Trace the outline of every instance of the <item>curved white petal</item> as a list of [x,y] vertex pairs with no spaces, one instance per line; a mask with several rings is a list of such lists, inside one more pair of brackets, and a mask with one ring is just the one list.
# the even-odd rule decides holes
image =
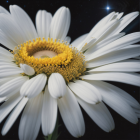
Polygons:
[[66,84],[64,79],[62,75],[58,73],[52,73],[49,78],[48,83],[48,89],[50,93],[53,98],[59,98],[63,97],[66,93]]
[[16,64],[15,66],[13,65],[4,65],[0,67],[0,71],[1,70],[14,69],[18,68]]
[[85,131],[85,126],[83,116],[80,108],[77,102],[75,97],[69,88],[67,86],[67,93],[60,99],[58,99],[58,105],[60,112],[61,115],[65,125],[68,130],[71,134],[72,136],[76,137],[80,137],[84,135]]
[[115,14],[111,20],[111,21],[115,19],[117,19],[118,14],[120,13],[119,12],[115,13]]
[[4,84],[0,87],[0,97],[5,97],[5,96],[14,94],[19,91],[21,87],[28,79],[28,77],[26,76],[21,76],[17,77],[11,80]]
[[10,11],[12,16],[20,28],[22,32],[25,37],[26,40],[25,41],[36,39],[38,36],[35,29],[34,25],[30,18],[24,10],[20,7],[16,5],[10,5]]
[[138,119],[139,117],[140,119],[140,109],[137,109],[133,108],[134,111]]
[[41,121],[41,113],[42,109],[43,95],[41,92],[39,95],[34,98],[30,99],[27,104],[22,115],[19,126],[19,139],[22,140],[35,140],[39,132]]
[[8,65],[17,67],[17,65],[13,62],[7,60],[1,59],[0,60],[0,65],[3,66]]
[[13,54],[11,53],[7,50],[0,46],[0,56],[2,54],[13,57]]
[[[118,25],[120,21],[118,20],[113,20],[111,21],[98,30],[99,31],[95,33],[94,36],[91,36],[96,39],[96,43],[95,41],[96,44],[109,36],[107,35],[110,34],[115,27],[118,26]],[[81,44],[76,47],[80,50],[84,45],[85,44]],[[88,41],[87,39],[85,43]]]
[[82,51],[82,52],[92,47],[93,45],[96,41],[96,39],[92,38],[94,39],[92,39],[86,44],[82,47],[80,51]]
[[103,55],[105,54],[109,54],[107,53],[117,50],[126,46],[129,45],[133,44],[140,41],[140,32],[134,32],[136,33],[132,33],[125,36],[105,46],[86,57],[86,59],[84,60],[88,61]]
[[136,57],[133,58],[136,59],[140,60],[140,56]]
[[70,18],[70,13],[69,9],[63,6],[64,7],[60,7],[56,12],[53,17],[50,28],[50,38],[64,40],[64,39],[66,36],[68,32],[70,24],[70,20],[71,16]]
[[26,64],[20,64],[21,69],[23,70],[25,74],[30,75],[34,75],[35,73],[34,69],[30,66]]
[[[118,49],[120,50],[132,48],[136,48],[139,47],[140,49],[140,44],[136,44],[132,45],[124,46],[125,47]],[[140,54],[140,51],[139,52]]]
[[2,78],[15,75],[22,73],[23,73],[23,70],[20,68],[17,67],[13,67],[9,69],[0,70],[0,78]]
[[133,85],[138,86],[140,86],[140,75],[135,73],[130,73],[114,72],[95,72],[89,75],[80,76],[80,78],[86,79],[89,80],[100,80],[109,81],[113,81],[120,82]]
[[87,64],[86,67],[88,68],[95,67],[111,63],[123,60],[130,58],[132,58],[138,56],[139,56],[140,52],[140,47],[135,47],[133,48],[123,49],[111,52],[107,54],[94,59],[91,61],[89,61],[85,64]]
[[36,24],[37,30],[39,37],[41,37],[42,40],[43,38],[43,37],[47,40],[49,36],[50,26],[52,19],[52,15],[46,11],[44,10],[40,10],[37,12],[36,19]]
[[88,57],[89,54],[91,54],[97,50],[102,48],[103,47],[116,40],[125,35],[125,33],[120,33],[116,35],[114,35],[112,36],[103,40],[92,47],[87,50],[84,54],[84,55]]
[[4,97],[0,98],[0,103],[4,102],[7,98],[8,97]]
[[134,111],[130,105],[128,104],[127,103],[117,92],[117,91],[107,86],[109,85],[104,82],[100,81],[92,81],[92,84],[97,87],[97,88],[100,92],[103,97],[103,101],[118,113],[123,117],[132,123],[136,124],[138,121],[138,120]]
[[6,100],[6,97],[2,97],[1,99],[0,97],[0,103],[1,103]]
[[100,93],[99,92],[96,88],[97,87],[95,87],[88,83],[84,81],[76,80],[73,82],[75,83],[69,82],[68,85],[73,92],[83,100],[86,102],[90,103],[91,104],[95,104],[99,102],[101,102],[102,98]]
[[9,60],[1,59],[0,57],[0,63],[4,63],[2,64],[7,63],[14,63],[12,61],[14,60]]
[[88,33],[87,33],[83,35],[81,35],[81,36],[77,38],[71,43],[72,47],[76,47],[87,37]]
[[16,47],[15,46],[19,45],[16,43],[8,36],[2,31],[0,29],[0,43],[7,47],[8,48],[12,50]]
[[1,132],[3,136],[7,134],[7,133],[10,129],[16,120],[23,109],[26,104],[28,100],[28,98],[23,98],[14,109],[6,121],[2,129],[2,132]]
[[104,26],[108,23],[110,22],[108,21],[112,21],[110,20],[114,17],[115,13],[116,12],[111,12],[110,14],[100,20],[91,30],[87,36],[79,45],[80,46],[82,45],[80,44],[85,44],[87,40],[91,38],[92,37],[94,37],[94,34],[97,33],[100,28]]
[[0,59],[2,59],[12,61],[13,59],[13,57],[9,56],[6,55],[1,53],[0,55]]
[[4,13],[10,15],[10,14],[6,9],[1,6],[0,7],[0,13]]
[[44,74],[40,74],[32,78],[23,84],[23,85],[20,90],[20,94],[23,96],[27,96],[28,98],[32,98],[38,95],[43,89],[45,85],[47,80],[47,76]]
[[130,13],[125,16],[121,19],[119,20],[121,21],[119,25],[110,35],[111,37],[111,35],[118,34],[120,32],[129,24],[139,15],[139,12],[133,12],[131,13]]
[[118,71],[123,72],[136,72],[140,71],[140,60],[126,60],[128,61],[124,61],[110,64],[99,67],[88,71],[89,72],[98,71],[96,72],[101,71],[115,71],[120,72]]
[[18,103],[22,98],[19,93],[18,93],[14,95],[7,101],[0,106],[0,124],[4,119],[10,112]]
[[18,26],[17,24],[12,17],[12,16],[7,15],[2,13],[1,15],[0,13],[0,22],[1,20],[0,24],[0,28],[5,35],[9,37],[7,38],[12,38],[10,39],[18,45],[22,44],[23,42],[24,44],[25,38],[21,30]]
[[105,131],[108,132],[112,131],[115,127],[114,121],[110,113],[106,107],[102,102],[96,105],[90,104],[89,104],[85,102],[79,98],[77,96],[77,99],[78,101],[85,111],[98,126]]
[[122,12],[117,15],[117,19],[119,19],[123,16],[124,12]]
[[104,83],[107,87],[111,89],[121,96],[123,99],[124,100],[131,106],[137,109],[140,109],[140,105],[137,100],[133,98],[133,97],[123,90],[115,86],[108,83]]
[[44,135],[47,136],[51,134],[52,134],[52,133],[54,130],[56,122],[57,114],[57,100],[51,97],[51,96],[48,90],[48,86],[46,86],[43,98],[43,102],[42,113],[42,130]]
[[14,75],[16,76],[11,76],[4,78],[0,78],[0,86],[13,79],[20,76],[21,75]]

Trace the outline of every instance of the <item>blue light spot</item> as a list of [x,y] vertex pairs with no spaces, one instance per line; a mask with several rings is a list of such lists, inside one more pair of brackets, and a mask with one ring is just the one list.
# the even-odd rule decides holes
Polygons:
[[111,8],[108,6],[105,8],[108,10]]
[[5,1],[8,3],[10,1]]

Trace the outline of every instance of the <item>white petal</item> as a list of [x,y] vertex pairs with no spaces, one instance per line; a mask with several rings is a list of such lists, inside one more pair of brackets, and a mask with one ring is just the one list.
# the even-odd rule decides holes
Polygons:
[[105,39],[98,43],[94,46],[88,49],[84,54],[84,55],[88,57],[89,54],[91,54],[97,50],[102,48],[103,47],[116,40],[125,35],[125,33],[119,33],[119,34],[111,36],[111,37]]
[[133,48],[123,49],[111,52],[107,54],[94,59],[93,60],[86,63],[87,64],[86,66],[87,68],[100,66],[103,65],[119,61],[124,60],[129,58],[133,58],[134,57],[139,56],[140,52],[140,48],[138,47]]
[[137,59],[140,60],[140,56],[136,57],[133,59]]
[[133,109],[135,113],[140,115],[140,109],[133,108]]
[[[129,45],[119,49],[120,50],[132,48],[136,48],[139,47],[140,48],[140,44],[135,44],[133,45]],[[140,54],[140,49],[139,51]]]
[[42,130],[44,135],[47,136],[51,134],[52,134],[52,133],[54,130],[56,122],[57,114],[57,100],[51,97],[51,96],[48,90],[48,86],[46,86],[43,98],[43,102],[42,113]]
[[35,140],[39,132],[41,121],[41,113],[42,109],[43,95],[41,92],[39,95],[34,98],[29,100],[25,108],[20,121],[19,130],[19,139],[22,140]]
[[13,54],[11,53],[7,50],[1,47],[0,48],[0,54],[2,54],[13,57]]
[[12,62],[13,58],[14,57],[8,56],[6,55],[1,53],[0,55],[0,59],[9,60],[10,61],[11,60]]
[[21,68],[15,67],[11,67],[13,68],[2,70],[0,70],[0,78],[2,78],[15,75],[22,73],[23,73],[23,70]]
[[100,49],[96,51],[87,57],[86,58],[85,60],[88,61],[90,60],[98,57],[113,51],[116,50],[117,50],[124,47],[128,45],[131,45],[132,44],[140,41],[140,32],[134,32],[136,33],[132,33],[125,36],[109,44],[104,47],[103,47]]
[[65,37],[64,41],[67,41],[67,43],[70,43],[71,39],[68,35],[67,37]]
[[16,64],[16,66],[12,65],[3,65],[0,67],[0,71],[1,70],[14,69],[18,68],[19,69],[17,66]]
[[137,117],[138,118],[140,118],[140,108],[139,110],[134,108],[132,109],[134,110]]
[[20,90],[20,94],[23,96],[27,96],[28,98],[32,98],[38,95],[43,89],[45,85],[47,80],[47,76],[44,74],[40,74],[32,78],[23,84],[23,85]]
[[133,12],[131,13],[130,13],[125,16],[121,19],[120,18],[121,21],[119,25],[110,35],[110,36],[116,34],[118,34],[120,32],[129,24],[139,15],[139,12]]
[[2,129],[2,133],[1,131],[2,135],[6,135],[7,133],[10,129],[16,120],[23,109],[26,104],[28,100],[28,98],[23,98],[19,103],[14,109],[6,121]]
[[34,25],[30,18],[24,10],[20,7],[16,5],[10,5],[10,11],[12,16],[22,31],[22,32],[26,39],[25,41],[36,39],[38,36],[35,29]]
[[116,13],[115,14],[111,20],[111,21],[115,19],[117,19],[117,17],[119,13],[118,12]]
[[16,47],[15,46],[19,45],[16,43],[8,36],[3,32],[0,30],[0,43],[7,47],[8,48],[12,50]]
[[80,108],[77,102],[75,97],[69,88],[67,88],[67,93],[60,99],[58,99],[58,105],[60,112],[61,115],[65,125],[68,130],[72,136],[76,137],[80,137],[84,135],[85,131],[85,126],[83,116]]
[[4,61],[2,62],[0,62],[0,65],[3,66],[9,66],[7,65],[12,66],[18,67],[17,66],[15,63],[8,61],[10,62],[6,61],[8,62]]
[[19,91],[22,85],[27,81],[28,77],[26,76],[21,76],[17,77],[11,80],[4,84],[0,87],[0,97],[5,97],[5,96],[14,94]]
[[123,16],[124,12],[121,12],[121,13],[117,15],[117,19],[119,19]]
[[134,111],[125,101],[115,90],[109,88],[107,84],[105,82],[97,81],[92,81],[92,85],[93,84],[99,89],[101,94],[102,94],[103,98],[103,101],[118,113],[123,117],[132,123],[136,124],[138,121],[138,120]]
[[53,98],[60,98],[64,96],[66,92],[66,84],[64,79],[62,75],[58,73],[52,73],[50,77],[49,76],[48,85],[48,89],[50,93]]
[[30,75],[34,75],[35,73],[34,69],[30,66],[26,64],[20,64],[21,69],[23,70],[25,74]]
[[17,24],[12,17],[13,16],[11,16],[4,14],[0,14],[0,22],[1,20],[0,24],[0,28],[4,33],[4,34],[10,38],[18,45],[22,44],[22,42],[23,44],[25,40],[22,32],[21,31],[21,30],[18,26]]
[[14,63],[12,62],[13,60],[14,59],[9,60],[3,59],[0,58],[0,63]]
[[80,51],[82,51],[82,52],[92,47],[93,44],[95,43],[96,39],[93,39],[91,40],[86,44],[82,47]]
[[90,104],[89,104],[85,102],[79,98],[77,96],[77,99],[80,104],[86,112],[97,125],[102,129],[107,132],[109,132],[113,130],[115,126],[114,121],[110,113],[106,107],[102,102],[96,105]]
[[44,36],[45,39],[48,39],[49,35],[51,21],[52,19],[52,15],[46,11],[44,10],[40,10],[37,12],[36,19],[36,24],[37,30],[39,37],[41,37],[42,40]]
[[88,33],[86,34],[85,34],[77,38],[71,43],[72,47],[76,47],[87,37]]
[[50,32],[50,38],[64,40],[64,39],[66,36],[68,32],[70,24],[70,13],[69,9],[65,7],[62,7],[58,9],[54,15],[54,16],[51,23]]
[[120,97],[124,100],[131,106],[135,108],[140,109],[140,105],[137,100],[133,98],[133,97],[123,90],[115,86],[108,83],[105,83],[105,85],[116,93],[119,94]]
[[4,13],[8,15],[10,15],[10,14],[6,9],[1,6],[0,7],[0,13]]
[[[108,33],[109,35],[111,31],[112,32],[113,29],[118,25],[120,21],[118,20],[112,20],[112,21],[108,23],[98,30],[99,31],[95,33],[94,36],[91,36],[96,39],[96,42],[94,43],[97,43],[108,37]],[[83,45],[84,44],[81,44],[76,47],[79,48],[79,51]],[[87,40],[86,41],[87,43]]]
[[102,72],[96,73],[95,71],[95,73],[88,75],[81,76],[79,77],[84,79],[91,80],[100,80],[109,81],[113,81],[120,82],[133,85],[138,86],[140,86],[140,75],[135,73],[129,73],[113,72]]
[[18,67],[16,66],[18,65],[13,62],[6,60],[4,60],[0,59],[0,64],[1,66],[5,66],[10,65],[8,66],[13,66]]
[[0,43],[7,47],[8,48],[12,50],[16,47],[15,46],[19,45],[16,43],[8,36],[2,31],[0,29]]
[[120,72],[118,71],[125,72],[136,72],[140,71],[140,61],[138,60],[126,60],[128,61],[124,61],[111,64],[106,65],[93,69],[87,72],[98,71],[115,71]]
[[0,78],[0,86],[13,79],[20,76],[21,75],[14,75],[16,76],[12,76],[4,78]]
[[4,102],[5,101],[7,97],[2,97],[4,98],[0,98],[0,103]]
[[73,92],[83,100],[86,102],[90,103],[91,104],[96,104],[96,103],[101,101],[102,99],[102,98],[99,92],[95,87],[88,83],[83,81],[77,80],[73,81],[76,83],[69,82],[68,85]]
[[106,31],[107,33],[114,25],[115,27],[117,23],[117,26],[119,24],[119,20],[113,20],[109,22],[98,30],[95,34],[94,32],[94,36],[93,34],[92,36],[98,39],[101,38],[105,33],[106,35]]
[[108,23],[110,22],[108,21],[112,21],[110,20],[114,17],[115,13],[116,12],[111,12],[111,13],[102,19],[93,27],[88,35],[79,45],[80,47],[81,44],[85,44],[87,40],[91,38],[92,37],[94,37],[94,34],[98,32],[99,28],[100,29]]
[[4,119],[11,111],[18,103],[22,98],[19,93],[18,93],[14,95],[7,101],[0,106],[0,124]]

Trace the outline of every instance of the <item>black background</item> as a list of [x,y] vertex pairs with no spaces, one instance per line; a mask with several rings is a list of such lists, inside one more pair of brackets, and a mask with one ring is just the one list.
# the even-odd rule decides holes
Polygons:
[[[125,15],[133,11],[140,11],[140,4],[139,0],[34,0],[30,1],[20,0],[0,0],[0,5],[4,7],[8,10],[9,10],[9,5],[13,5],[14,4],[18,5],[24,9],[28,14],[31,18],[34,23],[35,21],[35,16],[38,10],[42,9],[52,13],[53,15],[57,9],[62,6],[65,6],[69,8],[71,12],[71,25],[68,34],[72,39],[72,41],[81,35],[89,32],[92,28],[98,21],[109,13],[113,11],[120,12],[124,12],[124,16]],[[109,133],[107,133],[100,129],[90,118],[84,111],[82,108],[82,110],[85,121],[86,128],[85,135],[82,137],[78,139],[80,140],[139,140],[140,138],[139,134],[140,132],[140,128],[139,130],[140,123],[136,124],[137,125],[132,124],[123,118],[118,114],[110,108],[108,107],[114,119],[115,123],[115,130]],[[114,82],[109,82],[119,87],[127,92],[140,102],[139,93],[140,95],[140,88],[133,86],[125,84]],[[0,140],[18,140],[18,128],[21,115],[20,115],[15,123],[6,136],[2,136],[0,133]],[[74,140],[77,138],[73,138],[66,129],[64,124],[60,116],[59,122],[61,125],[59,129],[61,133],[61,134],[58,139],[59,140]],[[135,32],[140,31],[140,16],[139,16],[130,24],[123,31],[127,34],[133,32]],[[37,140],[44,140],[43,135],[41,130],[40,128],[39,136],[38,134]],[[6,119],[0,124],[0,132],[2,128]],[[106,6],[110,6],[110,10],[106,10]]]

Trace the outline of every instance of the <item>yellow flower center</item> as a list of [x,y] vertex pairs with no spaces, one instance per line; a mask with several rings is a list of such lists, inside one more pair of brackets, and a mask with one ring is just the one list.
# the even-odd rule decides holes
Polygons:
[[47,42],[44,37],[42,41],[40,38],[38,38],[32,42],[30,40],[23,44],[22,44],[14,49],[13,53],[14,55],[14,59],[17,65],[20,66],[20,63],[29,65],[29,66],[33,67],[36,73],[36,75],[41,73],[45,73],[48,77],[49,76],[53,73],[59,73],[63,76],[66,81],[67,82],[77,79],[80,75],[84,74],[85,69],[86,70],[85,66],[86,64],[84,58],[84,56],[82,52],[80,52],[74,48],[69,47],[69,43],[68,45],[67,42],[64,42],[60,43],[58,39],[58,42],[57,40],[53,41],[53,39],[48,38]]

